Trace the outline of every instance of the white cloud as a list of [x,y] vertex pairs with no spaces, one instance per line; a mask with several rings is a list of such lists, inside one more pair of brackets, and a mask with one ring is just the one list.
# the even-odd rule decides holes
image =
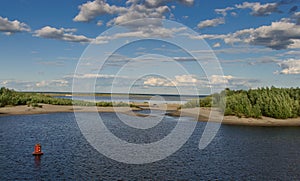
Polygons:
[[[162,18],[164,14],[170,11],[169,7],[164,5],[168,2],[171,2],[171,0],[147,0],[139,4],[140,1],[134,0],[129,0],[125,3],[130,7],[123,7],[119,6],[111,5],[104,0],[93,0],[95,1],[90,1],[79,6],[80,12],[75,16],[74,21],[85,22],[90,21],[94,19],[98,16],[104,15],[106,14],[117,15],[117,17],[110,21],[108,25],[116,24],[120,24],[128,21],[135,20],[141,18]],[[193,5],[193,0],[176,0],[179,2],[188,5]]]
[[[106,26],[119,25],[123,26],[128,28],[129,32],[119,33],[114,35],[97,37],[92,43],[99,44],[107,43],[112,40],[120,38],[135,37],[153,37],[157,36],[162,37],[171,37],[177,32],[182,31],[182,28],[167,28],[163,27],[162,20],[167,17],[171,18],[173,15],[171,12],[172,8],[168,8],[167,3],[174,1],[173,2],[181,3],[185,5],[192,5],[194,2],[194,0],[148,0],[143,1],[139,0],[127,0],[125,7],[109,4],[111,3],[104,0],[93,0],[95,1],[90,1],[79,6],[80,11],[79,12],[74,19],[74,21],[78,21],[87,22],[97,18],[99,16],[107,14],[113,15],[114,17],[106,23]],[[102,21],[98,21],[97,25],[101,25],[104,23]],[[135,21],[139,19],[143,19],[144,20]]]
[[[164,19],[166,14],[170,12],[170,8],[167,6],[162,6],[150,8],[144,5],[136,4],[138,5],[133,5],[129,7],[127,12],[123,13],[120,13],[117,17],[111,20],[107,23],[108,26],[113,25],[118,25],[127,22],[126,26],[131,26],[131,28],[135,28],[140,27],[138,28],[152,24],[157,26],[161,26],[161,21],[155,20],[147,20],[146,22],[138,21],[134,21],[135,20],[145,18],[157,18]],[[134,22],[129,23],[127,23],[131,21],[133,21]],[[140,24],[135,24],[138,22]]]
[[72,90],[68,88],[72,87],[71,86],[71,82],[67,80],[63,79],[55,79],[57,80],[52,80],[34,81],[30,81],[12,80],[8,80],[0,81],[0,87],[3,86],[16,90],[27,91],[67,91],[66,89]]
[[[144,82],[144,86],[163,87],[177,87],[175,86],[185,87],[196,86],[201,83],[203,84],[204,81],[203,80],[199,80],[195,75],[176,75],[171,79],[169,80],[164,78],[156,77],[151,77],[145,78]],[[207,85],[207,82],[206,83]]]
[[229,82],[229,80],[233,79],[233,76],[230,75],[226,76],[216,75],[212,75],[210,79],[210,83],[215,85],[216,84],[228,84]]
[[97,23],[97,26],[102,26],[103,25],[103,21],[99,20]]
[[17,20],[11,21],[7,19],[9,18],[4,18],[0,16],[0,30],[1,32],[5,32],[5,34],[9,35],[17,32],[21,32],[23,31],[28,32],[30,31],[30,27],[26,24]]
[[82,22],[87,22],[93,19],[98,16],[106,14],[113,14],[117,13],[126,12],[127,10],[126,8],[122,7],[118,7],[114,5],[111,6],[110,4],[106,3],[106,1],[104,0],[97,0],[93,1],[89,1],[86,3],[79,6],[80,11],[78,15],[72,20]]
[[225,43],[230,44],[239,43],[243,43],[252,45],[256,45],[265,46],[277,50],[291,48],[296,48],[300,47],[300,25],[291,22],[285,21],[280,21],[278,22],[273,22],[268,26],[263,26],[256,28],[245,29],[237,31],[233,33],[225,35],[209,35],[209,34],[191,37],[189,38],[195,39],[199,38],[208,39],[223,39]]
[[278,64],[282,70],[278,73],[283,74],[300,74],[300,59],[289,59],[284,61],[280,63],[278,63]]
[[197,83],[198,81],[198,80],[195,75],[177,75],[176,77],[175,75],[175,80],[178,84],[181,83]]
[[230,13],[232,17],[233,15],[234,17],[238,15],[236,12],[232,12]]
[[294,50],[288,51],[281,54],[277,54],[280,56],[300,56],[300,49],[296,51]]
[[220,15],[226,16],[227,15],[227,11],[230,11],[236,9],[232,7],[227,7],[223,9],[215,9],[215,12],[218,14],[222,14]]
[[221,24],[225,24],[225,20],[222,16],[221,18],[217,18],[208,20],[206,20],[199,22],[200,23],[196,26],[200,29],[201,29],[209,27],[213,27],[217,26]]
[[62,28],[58,29],[48,26],[46,26],[38,30],[36,30],[34,36],[39,37],[47,38],[51,39],[55,39],[60,40],[74,42],[80,42],[84,43],[87,42],[91,42],[91,39],[86,37],[82,35],[75,35],[72,33],[76,31],[76,29],[68,29]]
[[144,86],[152,86],[157,87],[155,86],[164,87],[172,87],[176,86],[175,82],[171,81],[170,81],[166,79],[155,77],[149,77],[151,78],[147,78],[144,82]]
[[192,35],[187,35],[190,37],[188,38],[195,39],[200,39],[198,40],[205,39],[224,39],[228,37],[228,35],[224,35],[210,34],[203,34],[201,35],[196,36]]
[[[107,43],[112,40],[122,38],[136,37],[140,38],[157,37],[162,37],[166,38],[169,37],[173,37],[175,33],[182,32],[180,31],[184,31],[187,29],[185,27],[181,28],[168,28],[153,26],[151,23],[146,26],[131,30],[130,32],[118,33],[117,33],[111,36],[100,36],[94,39],[95,40],[91,43],[98,44],[102,44]],[[142,22],[143,23],[146,21]]]
[[221,44],[218,42],[214,44],[213,47],[216,48],[221,47]]
[[91,74],[81,74],[65,76],[65,78],[70,78],[85,79],[101,78],[128,78],[124,76],[119,76],[107,74],[95,74],[89,73]]
[[280,13],[281,13],[278,8],[280,4],[278,3],[270,3],[262,4],[259,2],[250,2],[252,3],[247,2],[243,2],[243,4],[239,4],[235,5],[236,8],[241,9],[250,9],[252,10],[251,15],[256,16],[266,16],[271,14],[275,12]]
[[246,89],[254,87],[258,86],[257,85],[260,81],[256,79],[244,78],[236,77],[229,75],[223,75],[225,76],[217,75],[212,75],[210,78],[210,85],[215,87],[219,85],[226,85],[226,87],[233,89]]
[[121,24],[130,21],[143,18],[165,18],[166,13],[171,13],[168,15],[172,16],[171,9],[166,4],[173,1],[187,5],[192,5],[194,2],[194,0],[147,0],[143,1],[135,0],[127,0],[125,4],[130,6],[124,7],[119,6],[111,5],[104,0],[95,0],[93,1],[89,1],[79,6],[79,13],[75,16],[74,21],[87,22],[92,20],[99,16],[107,14],[114,15],[118,15],[108,22],[106,26],[110,26],[116,24]]
[[42,87],[66,87],[70,86],[70,83],[66,80],[55,80],[45,81],[46,80],[35,83],[35,85],[37,88]]
[[[228,7],[221,9],[215,9],[215,12],[224,16],[225,17],[229,11],[240,9],[251,9],[251,13],[250,14],[254,16],[267,16],[273,13],[283,13],[278,8],[283,5],[299,3],[299,0],[281,0],[281,1],[274,3],[269,3],[261,4],[261,2],[244,2],[241,4],[237,4],[233,7]],[[289,13],[291,13],[297,10],[297,5],[296,5],[291,8]],[[237,13],[235,12],[230,12],[231,16],[237,16]]]
[[293,23],[285,22],[272,22],[272,24],[268,26],[262,26],[255,29],[251,28],[252,29],[246,29],[238,31],[224,39],[225,42],[228,43],[242,42],[254,45],[260,45],[268,47],[276,50],[289,48],[291,46],[298,40],[300,39],[300,26]]

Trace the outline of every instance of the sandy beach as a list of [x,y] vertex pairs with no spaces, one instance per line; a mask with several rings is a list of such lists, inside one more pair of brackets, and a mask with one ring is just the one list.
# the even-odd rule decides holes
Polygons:
[[[163,110],[167,112],[167,115],[172,116],[183,116],[192,117],[199,121],[203,121],[204,122],[208,121],[209,116],[211,112],[211,108],[192,108],[177,110],[178,105],[174,104],[166,105],[153,105],[149,106],[145,104],[138,105],[142,108],[117,107],[99,107],[75,106],[61,106],[57,105],[39,104],[43,107],[36,107],[20,106],[4,107],[0,108],[0,116],[18,115],[39,114],[71,112],[115,112],[122,113],[134,116],[148,116],[134,111],[145,109]],[[262,117],[261,119],[251,118],[239,118],[235,116],[224,116],[221,124],[234,125],[261,126],[300,126],[300,118],[281,119],[277,119],[266,117]],[[210,121],[215,122],[221,122],[213,120],[217,117],[222,115],[216,111],[214,115]]]
[[[261,119],[251,118],[239,118],[235,116],[224,116],[222,121],[221,124],[234,125],[257,126],[300,126],[300,117],[296,118],[282,119],[276,119],[268,117],[262,117]],[[193,117],[197,119],[199,121],[204,121],[204,122],[208,121],[209,116],[211,112],[211,108],[190,108],[186,109],[182,109],[178,111],[171,112],[169,115],[174,116],[184,116]],[[217,115],[217,111],[216,110],[216,115],[212,116],[212,120],[209,120],[213,122],[214,122],[214,118],[215,116],[222,116],[221,114]],[[220,121],[215,121],[215,122],[219,122]]]
[[39,114],[56,113],[77,112],[123,112],[123,113],[127,112],[131,112],[136,110],[140,110],[139,108],[119,107],[99,107],[79,106],[70,106],[42,104],[39,104],[43,107],[29,107],[26,105],[19,106],[5,107],[0,108],[0,116],[11,115],[18,115]]

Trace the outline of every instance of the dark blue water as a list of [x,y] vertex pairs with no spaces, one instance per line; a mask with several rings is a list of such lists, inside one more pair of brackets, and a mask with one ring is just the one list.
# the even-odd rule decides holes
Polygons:
[[[231,126],[222,126],[214,140],[206,149],[199,151],[198,145],[205,123],[198,123],[195,131],[186,144],[178,151],[166,159],[153,163],[142,165],[131,165],[120,163],[105,157],[90,146],[81,134],[72,113],[59,113],[53,114],[0,117],[0,180],[127,180],[252,180],[300,180],[300,128],[274,128]],[[169,133],[176,124],[176,120],[169,118],[160,123],[157,128],[149,129],[150,133],[124,127],[117,119],[116,115],[112,113],[101,113],[108,128],[118,136],[133,142],[141,142],[154,141],[160,139]],[[40,160],[36,160],[31,154],[33,150],[34,144],[38,142],[42,144],[43,155]]]

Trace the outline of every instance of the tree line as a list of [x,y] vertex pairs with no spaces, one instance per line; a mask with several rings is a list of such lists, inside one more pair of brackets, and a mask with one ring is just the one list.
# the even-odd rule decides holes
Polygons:
[[26,105],[34,107],[40,107],[39,103],[40,104],[64,105],[90,106],[109,107],[115,106],[116,107],[136,107],[135,105],[122,102],[96,102],[96,103],[84,101],[67,99],[61,98],[56,98],[46,95],[39,93],[33,93],[17,92],[13,90],[3,87],[1,88],[0,89],[0,107],[9,106]]
[[272,87],[244,90],[231,90],[227,88],[219,94],[214,94],[206,97],[199,100],[191,100],[181,107],[207,107],[224,105],[224,115],[232,115],[240,117],[249,117],[260,118],[263,116],[275,118],[279,119],[294,118],[300,116],[300,88],[277,88],[272,86]]

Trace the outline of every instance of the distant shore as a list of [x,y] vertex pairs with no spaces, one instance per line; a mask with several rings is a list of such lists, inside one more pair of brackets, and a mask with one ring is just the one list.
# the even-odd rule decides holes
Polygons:
[[[0,116],[19,115],[42,114],[54,113],[79,112],[115,112],[122,113],[134,116],[148,116],[134,111],[136,111],[150,108],[145,105],[140,105],[142,108],[119,107],[101,107],[77,106],[64,106],[56,105],[42,104],[41,103],[42,107],[36,107],[20,106],[4,107],[0,108]],[[221,123],[223,124],[232,125],[258,126],[300,126],[300,118],[281,119],[277,119],[266,117],[262,117],[261,119],[251,118],[239,118],[235,116],[224,116],[224,117]],[[203,121],[204,122],[208,121],[211,110],[210,108],[190,108],[178,110],[176,105],[157,105],[153,106],[152,104],[151,109],[165,110],[168,112],[167,115],[172,116],[183,116],[192,117],[199,121]]]

